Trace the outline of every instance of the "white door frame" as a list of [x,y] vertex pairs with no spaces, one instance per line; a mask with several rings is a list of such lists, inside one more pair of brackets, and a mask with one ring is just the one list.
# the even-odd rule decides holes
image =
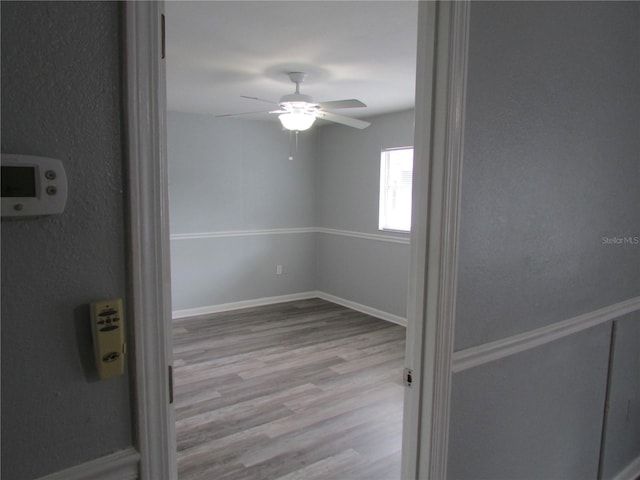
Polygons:
[[459,204],[462,160],[466,79],[469,2],[420,1],[419,12],[414,151],[414,178],[408,313],[406,365],[412,372],[412,384],[405,392],[402,462],[402,479],[446,479],[452,356],[455,312]]
[[129,254],[131,287],[130,308],[134,334],[134,372],[133,377],[135,396],[136,446],[140,453],[140,478],[144,480],[177,480],[175,420],[173,407],[170,403],[170,382],[168,370],[172,363],[171,308],[168,193],[166,143],[166,89],[164,60],[162,56],[162,19],[165,4],[160,1],[128,1],[125,5],[126,90],[127,104],[126,120],[128,156],[129,224]]
[[[457,259],[457,230],[464,110],[469,2],[420,1],[418,37],[413,212],[406,365],[413,371],[413,385],[406,389],[402,457],[402,479],[446,478],[450,386]],[[131,308],[134,333],[134,372],[137,437],[136,445],[141,455],[140,476],[143,480],[173,480],[177,478],[174,412],[169,402],[170,388],[167,370],[172,363],[171,329],[169,228],[166,141],[166,90],[161,21],[165,5],[160,1],[127,1],[125,9],[129,206],[129,255],[131,267]]]

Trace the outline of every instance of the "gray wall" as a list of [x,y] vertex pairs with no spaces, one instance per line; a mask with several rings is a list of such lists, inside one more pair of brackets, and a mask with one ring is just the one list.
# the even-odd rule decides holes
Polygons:
[[602,470],[604,479],[611,479],[627,465],[640,456],[640,319],[640,311],[621,318],[617,323],[614,336],[608,404],[608,413],[605,432],[605,440]]
[[514,356],[455,374],[452,391],[448,478],[453,479],[515,480],[520,479],[596,479],[606,380],[610,329],[608,325],[601,326]]
[[127,377],[95,382],[87,303],[100,298],[125,295],[125,258],[123,204],[119,29],[119,6],[115,3],[1,2],[2,66],[2,152],[40,155],[61,159],[67,172],[70,190],[66,209],[63,215],[2,223],[2,479],[31,479],[108,454],[132,445],[130,395]]
[[349,230],[368,233],[381,233],[378,229],[378,212],[380,175],[380,153],[382,149],[409,146],[413,146],[414,120],[414,111],[410,111],[378,116],[367,119],[373,123],[367,128],[362,130],[335,125],[324,126],[319,130],[318,149],[318,179],[319,185],[317,223],[320,227]]
[[[281,130],[277,123],[251,120],[231,119],[177,112],[168,112],[168,148],[171,233],[176,234],[211,234],[199,238],[173,239],[171,243],[173,304],[174,311],[309,291],[314,289],[315,275],[315,237],[313,233],[302,233],[220,236],[220,232],[232,232],[309,227],[314,225],[316,196],[315,161],[315,132],[311,131],[300,133],[298,148],[292,161],[288,160],[291,145],[288,133]],[[276,275],[277,264],[283,265],[283,275]]]
[[[177,311],[317,290],[399,316],[406,317],[409,245],[362,238],[338,236],[324,233],[302,233],[247,235],[242,231],[308,227],[321,227],[368,234],[378,234],[378,211],[380,150],[386,148],[411,145],[413,138],[413,111],[372,117],[372,125],[364,130],[340,126],[322,126],[300,134],[298,152],[294,160],[289,162],[289,135],[272,122],[223,118],[179,112],[168,112],[168,143],[171,228],[173,309]],[[283,265],[284,275],[276,275],[277,264]],[[179,235],[204,234],[195,238],[183,239]],[[407,234],[393,234],[408,239]]]
[[288,160],[290,145],[289,135],[273,122],[224,118],[180,112],[168,112],[168,144],[171,230],[173,234],[314,226],[315,209],[315,130],[299,133],[299,145],[294,160]]
[[[548,325],[639,295],[640,291],[640,245],[603,245],[602,237],[634,237],[639,233],[640,83],[639,45],[640,3],[478,2],[471,5],[467,107],[463,175],[455,349],[460,350]],[[541,347],[454,375],[453,384],[452,433],[449,466],[450,478],[596,478],[607,370],[610,323]],[[623,382],[627,375],[623,360],[614,365],[614,382]],[[623,438],[636,438],[638,423]]]
[[638,3],[518,3],[483,3],[472,6],[464,170],[456,349],[464,348],[535,328],[638,295],[640,281],[638,247],[630,245],[620,247],[602,246],[602,236],[637,236],[639,190],[638,185],[639,120]]
[[[638,294],[638,247],[601,245],[601,236],[637,234],[638,176],[638,4],[495,4],[473,3],[466,150],[464,167],[458,349],[534,328]],[[119,80],[118,4],[110,3],[2,2],[2,151],[52,156],[63,160],[71,184],[67,210],[62,216],[2,223],[2,478],[32,479],[131,445],[131,416],[127,378],[92,382],[90,340],[86,304],[96,298],[125,295],[125,284]],[[453,389],[451,472],[453,478],[517,478],[540,478],[553,471],[567,478],[595,477],[594,451],[598,441],[595,427],[603,419],[592,412],[603,405],[608,346],[607,324],[530,351],[455,375]],[[638,315],[620,319],[611,375],[605,473],[607,478],[637,454],[637,382],[625,372],[637,365]],[[331,224],[318,207],[319,226],[347,229],[368,228],[364,216]],[[233,226],[229,217],[213,228],[259,228],[249,222]],[[265,214],[251,209],[246,219],[263,219]],[[270,226],[299,226],[297,221]]]
[[[211,307],[234,302],[239,302],[311,291],[315,289],[314,283],[316,242],[314,233],[297,234],[257,235],[172,241],[171,249],[173,310]],[[276,265],[282,265],[283,272],[280,276],[276,274]]]
[[[413,131],[414,111],[371,117],[372,125],[363,130],[336,126],[326,126],[320,129],[318,141],[318,204],[317,223],[319,227],[408,238],[408,234],[379,232],[378,228],[380,169],[380,153],[382,149],[413,145]],[[407,289],[409,262],[409,245],[362,238],[338,236],[320,233],[318,237],[318,262],[317,285],[321,291],[406,318]]]

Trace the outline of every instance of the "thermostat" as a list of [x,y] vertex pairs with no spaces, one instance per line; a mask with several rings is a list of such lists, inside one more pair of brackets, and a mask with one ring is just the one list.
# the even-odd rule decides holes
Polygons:
[[7,154],[1,154],[1,211],[2,217],[23,217],[58,214],[63,213],[66,204],[67,194],[67,178],[62,162],[56,159],[29,155]]

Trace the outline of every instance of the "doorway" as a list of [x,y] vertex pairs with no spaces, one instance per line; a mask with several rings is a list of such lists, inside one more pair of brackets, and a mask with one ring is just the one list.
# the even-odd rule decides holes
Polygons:
[[[248,5],[237,2],[192,3],[174,3],[166,5],[169,190],[170,196],[173,311],[181,326],[193,315],[214,315],[213,324],[221,320],[217,312],[285,301],[318,297],[405,323],[409,256],[409,233],[378,230],[379,160],[381,150],[413,144],[417,2],[363,4],[348,2],[261,2]],[[365,115],[372,124],[364,130],[343,125],[323,125],[320,118],[312,129],[295,134],[294,159],[289,159],[292,139],[269,112],[280,96],[294,89],[285,72],[305,69],[308,78],[298,88],[327,106],[337,99],[364,98],[368,107],[338,110],[345,119]],[[174,362],[179,451],[197,448],[189,439],[194,437],[188,411],[225,404],[226,400],[207,398],[198,407],[185,398],[189,374],[213,360],[187,355],[187,335],[179,330]],[[396,369],[395,385],[401,385],[402,361]],[[316,20],[301,33],[300,26],[308,17]],[[280,20],[279,29],[271,29],[269,19]],[[268,100],[263,113],[245,115],[246,111],[259,111]],[[395,345],[399,356],[404,353],[404,345]],[[399,416],[403,415],[400,390]],[[295,43],[282,40],[298,37]]]
[[[139,445],[143,478],[174,478],[171,454],[174,449],[172,433],[172,409],[165,408],[169,402],[168,381],[165,368],[170,357],[170,340],[153,318],[168,318],[167,292],[153,286],[167,286],[168,235],[166,213],[166,171],[162,163],[153,160],[164,158],[162,117],[158,118],[151,112],[163,111],[163,100],[155,94],[163,91],[163,69],[160,52],[162,33],[160,19],[162,4],[132,4],[127,5],[128,71],[131,169],[132,225],[132,261],[140,275],[134,275],[134,322],[136,326],[136,356]],[[420,164],[429,162],[434,172],[430,177],[424,167],[418,176],[426,185],[439,185],[445,188],[429,188],[430,208],[426,209],[426,194],[418,195],[419,222],[414,222],[414,238],[412,242],[412,266],[409,317],[418,320],[408,327],[418,334],[411,337],[408,347],[408,362],[414,373],[412,389],[407,389],[406,409],[413,420],[423,418],[404,433],[403,466],[404,476],[409,479],[432,464],[431,455],[417,452],[418,436],[424,445],[443,446],[432,426],[446,424],[446,416],[437,415],[449,404],[446,394],[435,402],[424,397],[422,390],[432,391],[434,385],[442,381],[423,374],[425,363],[437,357],[437,361],[429,363],[429,369],[442,370],[441,359],[450,359],[450,354],[441,351],[436,355],[432,338],[421,333],[447,325],[451,320],[442,316],[442,306],[450,302],[436,294],[441,276],[434,269],[442,255],[439,235],[455,218],[455,205],[441,201],[458,188],[455,179],[441,170],[445,154],[450,158],[461,141],[456,135],[460,130],[461,91],[460,72],[448,68],[450,62],[463,66],[466,44],[466,4],[429,4],[421,5],[420,22],[421,33],[418,75],[427,85],[419,84],[416,124],[422,133],[416,143]],[[439,313],[435,316],[424,310],[425,300],[434,297],[429,309]],[[450,273],[452,262],[444,262],[444,271]],[[428,287],[423,281],[427,276],[434,280]],[[454,138],[445,143],[445,138],[452,133]],[[432,71],[447,73],[433,76]],[[427,222],[432,227],[427,235]],[[440,41],[436,47],[436,31]],[[424,337],[429,340],[423,349]],[[431,259],[427,268],[427,257]]]

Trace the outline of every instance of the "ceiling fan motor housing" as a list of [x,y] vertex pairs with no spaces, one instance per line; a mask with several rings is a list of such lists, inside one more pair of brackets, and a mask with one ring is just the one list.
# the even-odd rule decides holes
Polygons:
[[304,82],[307,76],[307,74],[303,72],[289,72],[288,75],[291,81],[296,84]]
[[313,104],[312,96],[296,93],[293,94],[290,94],[282,96],[279,103],[281,104],[288,104],[292,106],[297,106],[304,107],[310,105],[308,104]]
[[307,109],[318,105],[313,102],[312,96],[301,94],[299,90],[300,83],[304,82],[307,74],[303,72],[289,72],[288,75],[291,81],[296,84],[296,91],[292,94],[284,95],[280,100],[280,105],[284,108],[303,109]]

